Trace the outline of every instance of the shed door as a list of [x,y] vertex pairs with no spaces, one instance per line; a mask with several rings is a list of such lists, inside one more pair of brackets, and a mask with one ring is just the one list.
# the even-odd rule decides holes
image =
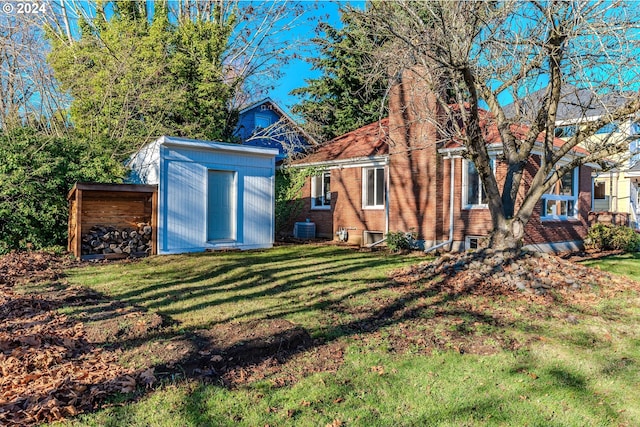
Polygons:
[[225,239],[236,240],[236,195],[235,172],[231,171],[224,171],[208,170],[208,204],[207,237],[208,241]]

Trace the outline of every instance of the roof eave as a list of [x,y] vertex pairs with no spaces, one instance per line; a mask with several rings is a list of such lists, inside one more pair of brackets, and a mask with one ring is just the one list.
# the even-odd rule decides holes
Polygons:
[[304,167],[319,167],[334,168],[342,166],[352,166],[360,164],[367,164],[384,162],[388,162],[388,154],[383,155],[373,156],[367,156],[354,158],[334,160],[320,161],[316,162],[298,163],[286,165],[285,167],[303,168]]

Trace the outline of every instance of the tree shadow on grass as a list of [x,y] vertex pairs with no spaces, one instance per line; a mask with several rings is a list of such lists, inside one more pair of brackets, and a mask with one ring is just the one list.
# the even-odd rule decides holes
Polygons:
[[[140,386],[146,381],[141,375],[152,368],[156,380],[194,379],[232,388],[260,378],[272,378],[276,386],[296,381],[295,375],[276,382],[279,368],[307,353],[337,359],[327,365],[334,369],[341,363],[342,353],[338,346],[335,351],[320,353],[320,349],[336,344],[341,345],[349,338],[371,337],[382,331],[391,331],[386,339],[396,340],[390,347],[400,351],[412,340],[426,353],[436,348],[474,352],[473,339],[493,338],[495,351],[512,350],[518,346],[513,341],[500,339],[504,331],[520,329],[520,320],[492,314],[489,310],[462,304],[469,297],[477,294],[483,276],[463,284],[457,282],[457,276],[463,271],[454,265],[444,274],[407,283],[377,277],[370,283],[351,277],[358,271],[397,264],[397,258],[368,255],[342,248],[330,249],[325,248],[301,258],[293,251],[274,256],[265,253],[234,255],[216,267],[214,254],[193,256],[199,266],[196,271],[175,269],[170,272],[172,279],[144,282],[112,297],[82,288],[62,289],[58,297],[60,306],[88,325],[98,326],[108,332],[93,337],[92,344],[121,352],[138,371],[132,375]],[[237,311],[184,327],[177,316],[196,310],[220,310],[231,306]],[[306,328],[287,319],[320,315],[318,320]],[[487,274],[499,274],[502,267],[495,265]],[[399,333],[392,331],[398,325],[408,326]],[[146,393],[146,388],[138,388],[139,395]],[[409,337],[406,330],[413,328]],[[579,386],[575,380],[568,383]]]

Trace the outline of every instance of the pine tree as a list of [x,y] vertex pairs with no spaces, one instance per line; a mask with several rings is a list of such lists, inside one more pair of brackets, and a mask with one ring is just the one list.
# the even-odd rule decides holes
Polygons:
[[92,21],[80,21],[81,34],[78,40],[69,40],[50,33],[53,47],[49,60],[62,87],[71,96],[70,119],[77,132],[87,139],[109,140],[116,145],[116,156],[125,155],[139,146],[164,134],[209,139],[228,139],[235,124],[234,113],[227,108],[234,89],[226,82],[222,60],[233,25],[233,16],[223,20],[213,12],[211,17],[172,22],[167,7],[160,1],[155,6],[153,16],[149,19],[146,1],[130,1],[113,3],[114,13],[107,21],[105,13],[98,11]]
[[374,33],[366,30],[361,20],[349,10],[344,10],[341,17],[344,27],[337,29],[326,23],[320,25],[318,30],[324,33],[324,38],[319,37],[312,40],[320,49],[321,56],[309,60],[314,70],[319,70],[323,73],[319,78],[306,80],[307,86],[296,89],[291,93],[304,99],[291,110],[303,118],[310,132],[319,136],[319,140],[327,140],[377,120],[386,115],[386,107],[384,96],[387,86],[387,80],[385,72],[376,72],[373,68],[376,63],[371,56],[372,47],[381,43]]

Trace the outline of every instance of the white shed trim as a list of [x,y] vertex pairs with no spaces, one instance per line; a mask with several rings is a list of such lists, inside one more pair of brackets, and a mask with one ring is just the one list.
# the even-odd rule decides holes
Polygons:
[[159,144],[170,146],[175,146],[179,147],[200,149],[226,151],[270,157],[277,155],[279,151],[273,148],[268,148],[256,147],[238,144],[209,141],[174,137],[162,136],[158,141]]

